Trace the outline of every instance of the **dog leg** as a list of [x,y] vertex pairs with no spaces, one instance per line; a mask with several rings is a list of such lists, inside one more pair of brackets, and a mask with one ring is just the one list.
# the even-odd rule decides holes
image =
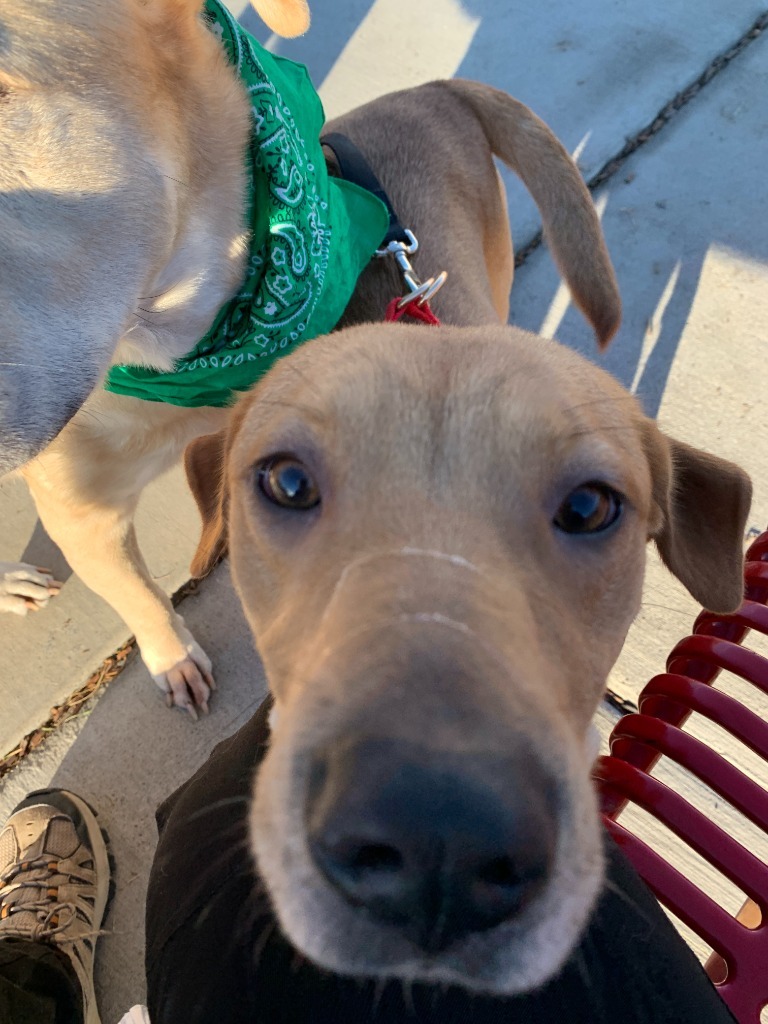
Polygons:
[[109,505],[80,502],[69,496],[69,501],[63,498],[59,478],[61,464],[45,453],[23,471],[36,504],[39,516],[50,536],[59,546],[73,569],[88,586],[107,601],[125,621],[136,637],[144,661],[155,682],[168,696],[168,704],[186,708],[196,718],[196,706],[206,712],[211,689],[215,688],[210,660],[185,626],[182,617],[175,612],[168,598],[152,579],[137,544],[133,523],[136,499],[129,503]]

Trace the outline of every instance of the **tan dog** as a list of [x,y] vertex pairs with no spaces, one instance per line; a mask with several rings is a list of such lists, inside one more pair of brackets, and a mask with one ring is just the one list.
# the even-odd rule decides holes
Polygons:
[[[228,433],[197,440],[186,460],[206,524],[195,570],[202,573],[222,546],[228,516],[232,573],[275,697],[271,745],[257,777],[251,817],[251,843],[282,926],[293,944],[319,964],[346,973],[458,983],[502,995],[533,988],[551,977],[575,947],[602,880],[601,841],[589,772],[594,752],[588,739],[591,720],[640,601],[647,539],[654,538],[668,566],[705,606],[726,612],[742,601],[741,544],[750,495],[749,481],[737,467],[665,437],[613,378],[567,349],[510,327],[366,325],[320,339],[287,358],[237,407]],[[218,499],[211,492],[225,458],[225,473]]]
[[[188,409],[109,394],[98,383],[109,363],[131,362],[168,369],[199,340],[241,280],[246,249],[244,155],[249,136],[249,111],[244,88],[200,16],[201,0],[79,0],[57,7],[48,0],[0,0],[0,306],[5,312],[0,339],[0,469],[22,466],[41,520],[78,575],[117,610],[137,637],[146,664],[159,686],[180,706],[207,708],[212,664],[147,571],[133,533],[133,515],[142,488],[175,462],[190,439],[219,428],[225,415],[213,408]],[[591,201],[571,160],[545,125],[507,95],[470,82],[442,83],[392,96],[345,117],[336,126],[363,145],[401,215],[421,240],[420,266],[450,271],[457,283],[437,299],[436,309],[448,322],[481,324],[506,321],[513,257],[504,198],[492,160],[494,152],[516,169],[539,204],[554,253],[577,300],[605,342],[619,323],[619,299]],[[34,567],[4,565],[0,579],[0,609],[22,614],[45,603],[56,585]],[[367,273],[348,309],[346,321],[377,319],[400,286],[393,269],[377,268],[388,283],[374,294]],[[302,3],[284,0],[267,11],[276,30],[300,29],[307,15]]]
[[[246,250],[244,153],[248,142],[250,113],[245,93],[215,36],[202,24],[202,0],[76,0],[63,6],[47,0],[0,0],[0,309],[0,472],[21,466],[44,524],[82,580],[114,606],[137,636],[145,662],[156,681],[178,705],[207,707],[212,666],[147,570],[136,544],[132,518],[142,488],[176,461],[188,440],[222,421],[215,409],[189,410],[117,397],[98,385],[109,363],[135,363],[167,369],[201,337],[241,281]],[[0,610],[22,614],[45,604],[57,585],[43,570],[4,563],[0,568]],[[274,31],[293,35],[306,29],[309,17],[304,0],[253,0]],[[55,436],[43,455],[28,462]]]
[[[343,129],[357,141],[424,240],[427,271],[448,266],[450,283],[440,292],[442,328],[362,323],[313,342],[280,362],[237,408],[227,431],[196,441],[187,452],[188,475],[203,515],[204,531],[192,572],[202,575],[229,542],[233,575],[275,699],[271,745],[256,780],[251,819],[251,844],[282,926],[292,943],[317,963],[342,973],[457,983],[485,992],[509,994],[539,986],[556,972],[578,942],[602,881],[601,841],[589,772],[594,754],[589,725],[640,601],[648,538],[696,599],[712,609],[731,610],[742,600],[742,538],[750,497],[750,482],[736,466],[665,437],[616,380],[574,353],[493,320],[504,320],[512,264],[503,209],[486,143],[516,167],[537,196],[556,256],[578,299],[604,339],[617,324],[619,300],[591,205],[545,130],[506,97],[470,83],[437,84],[375,102],[344,119]],[[367,270],[346,319],[378,318],[398,285],[391,268],[378,263]],[[423,168],[436,158],[441,171],[423,188]],[[393,166],[388,141],[408,126]]]

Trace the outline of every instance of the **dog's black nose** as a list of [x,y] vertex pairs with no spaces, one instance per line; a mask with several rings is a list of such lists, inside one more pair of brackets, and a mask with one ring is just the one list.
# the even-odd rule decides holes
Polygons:
[[427,952],[436,953],[464,935],[489,929],[520,913],[542,889],[552,868],[556,839],[555,787],[535,755],[503,757],[485,754],[439,754],[389,739],[363,738],[339,743],[315,757],[307,807],[307,827],[311,851],[318,868],[351,905],[400,930]]

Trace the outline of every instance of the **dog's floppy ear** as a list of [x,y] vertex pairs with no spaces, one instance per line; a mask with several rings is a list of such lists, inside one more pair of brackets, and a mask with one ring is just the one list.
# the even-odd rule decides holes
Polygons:
[[694,598],[710,611],[722,613],[736,611],[743,599],[743,540],[752,492],[750,478],[737,465],[665,436],[650,419],[647,423],[646,448],[651,468],[656,515],[650,533],[666,566],[683,583]]
[[303,34],[308,30],[310,23],[310,12],[306,0],[250,0],[259,15],[271,31],[280,36],[290,38]]
[[184,456],[184,462],[188,483],[197,503],[202,519],[202,534],[190,568],[193,578],[202,578],[210,572],[227,550],[227,499],[225,483],[225,470],[228,430],[224,429],[216,433],[198,437],[187,446]]

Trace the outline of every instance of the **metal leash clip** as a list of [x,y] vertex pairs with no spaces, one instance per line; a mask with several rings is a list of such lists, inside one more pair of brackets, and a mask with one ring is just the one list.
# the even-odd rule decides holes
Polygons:
[[390,255],[394,256],[409,290],[398,302],[397,308],[401,309],[415,300],[420,307],[428,302],[439,290],[447,279],[447,272],[443,271],[435,277],[429,278],[422,283],[416,275],[408,257],[418,250],[419,244],[414,234],[408,229],[403,229],[409,243],[397,240],[390,241],[386,247],[375,251],[375,256],[380,258]]

